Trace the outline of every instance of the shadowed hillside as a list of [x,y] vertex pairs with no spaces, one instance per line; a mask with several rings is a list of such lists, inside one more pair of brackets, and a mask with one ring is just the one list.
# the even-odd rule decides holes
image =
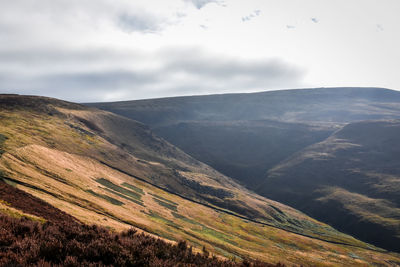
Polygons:
[[322,125],[313,125],[265,120],[251,121],[219,121],[205,122],[201,121],[189,122],[184,122],[158,127],[154,129],[156,133],[177,146],[195,158],[213,167],[217,170],[237,180],[251,189],[256,188],[265,175],[268,170],[293,153],[322,140],[328,137],[337,127]]
[[244,94],[232,94],[180,97],[104,103],[91,103],[87,104],[122,115],[149,125],[153,131],[195,158],[206,163],[224,174],[234,178],[249,188],[254,189],[263,178],[268,170],[294,153],[310,145],[321,141],[348,122],[375,119],[387,119],[400,118],[400,92],[379,88],[321,88],[319,89],[305,89],[274,91]]
[[[397,167],[397,131],[387,138],[389,127],[381,128],[380,123],[368,124],[346,124],[366,120],[388,120],[400,118],[400,92],[381,88],[321,88],[317,89],[287,90],[245,94],[235,94],[183,97],[89,104],[149,124],[153,131],[195,158],[204,162],[221,172],[234,178],[247,187],[265,196],[293,206],[337,227],[361,238],[392,250],[397,250],[399,223],[398,211],[397,180],[400,172]],[[307,151],[317,158],[321,156],[324,160],[312,160],[304,155]],[[363,142],[371,143],[373,139],[377,142],[374,146],[366,146]],[[350,207],[349,201],[357,203],[358,208]],[[321,147],[330,151],[312,151]],[[324,158],[324,154],[332,156]],[[345,135],[343,138],[336,135]]]
[[357,123],[351,123],[324,141],[311,146],[296,154],[269,171],[265,180],[256,191],[293,206],[346,232],[354,234],[364,240],[392,250],[399,251],[400,237],[400,145],[400,121],[366,121]]

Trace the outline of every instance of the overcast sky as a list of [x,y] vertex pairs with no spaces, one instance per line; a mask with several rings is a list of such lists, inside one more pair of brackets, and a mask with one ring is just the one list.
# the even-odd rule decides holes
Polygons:
[[0,93],[11,93],[43,95],[79,102],[124,100],[183,95],[237,92],[250,92],[280,89],[312,87],[355,86],[370,86],[400,89],[400,0],[90,0],[0,0]]

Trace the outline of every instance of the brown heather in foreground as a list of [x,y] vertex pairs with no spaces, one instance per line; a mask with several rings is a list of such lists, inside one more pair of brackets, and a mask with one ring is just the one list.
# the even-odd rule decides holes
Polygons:
[[45,266],[172,266],[251,266],[258,267],[264,266],[271,267],[284,265],[279,264],[275,265],[245,260],[240,263],[222,260],[216,257],[210,257],[206,250],[201,253],[193,253],[191,247],[187,246],[186,242],[182,241],[177,244],[171,244],[142,233],[138,234],[133,229],[120,233],[113,233],[105,228],[80,224],[72,222],[68,222],[56,224],[49,222],[42,224],[24,218],[18,219],[0,214],[0,266],[30,266],[34,265]]

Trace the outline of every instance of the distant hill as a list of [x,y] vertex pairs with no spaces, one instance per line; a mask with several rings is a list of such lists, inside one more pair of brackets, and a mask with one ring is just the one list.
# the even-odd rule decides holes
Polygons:
[[400,92],[381,88],[321,88],[317,89],[305,89],[270,91],[258,93],[213,95],[180,97],[104,103],[92,103],[86,104],[103,109],[140,121],[153,127],[185,121],[227,121],[250,120],[276,120],[288,122],[328,122],[343,123],[362,120],[377,119],[400,118]]
[[[335,170],[337,161],[315,161],[310,167],[308,160],[291,168],[285,169],[285,163],[318,144],[334,139],[336,135],[363,124],[352,124],[361,121],[381,120],[383,124],[390,120],[400,120],[400,92],[382,88],[349,88],[326,88],[271,91],[258,93],[197,96],[88,104],[149,124],[153,131],[195,158],[206,163],[224,174],[234,178],[243,185],[265,196],[293,206],[362,239],[392,250],[398,250],[398,229],[400,220],[397,216],[398,199],[390,199],[390,203],[385,202],[394,194],[381,195],[384,207],[391,206],[391,211],[386,214],[387,219],[376,219],[372,224],[359,217],[351,218],[352,223],[348,225],[348,216],[352,216],[348,209],[341,209],[342,213],[331,212],[322,205],[311,205],[304,199],[315,199],[314,191],[326,185],[322,177],[333,176],[332,181],[343,179],[343,172]],[[369,173],[376,173],[378,178],[374,179],[369,176],[361,183],[355,182],[349,192],[357,192],[363,197],[377,198],[373,190],[364,188],[368,182],[372,188],[388,188],[394,186],[385,178],[381,163],[383,158],[396,165],[397,157],[389,150],[379,151],[381,158],[376,158],[376,151],[371,149],[362,152],[364,156],[357,161],[369,163]],[[372,126],[358,129],[356,134],[362,134],[371,140],[379,140],[381,132],[375,132]],[[348,150],[348,154],[335,154],[336,159],[351,163],[360,156]],[[370,216],[380,216],[381,209],[377,207],[369,209]],[[396,182],[400,174],[396,168],[390,175]],[[395,148],[398,136],[394,135],[391,144]],[[355,195],[347,195],[346,200],[354,199]],[[329,162],[334,165],[324,165],[319,162]],[[274,170],[286,170],[283,174]]]
[[[399,257],[374,246],[358,240],[285,205],[262,197],[240,185],[231,179],[185,153],[156,135],[143,124],[112,113],[50,98],[12,95],[0,95],[0,180],[29,195],[20,194],[8,189],[0,194],[0,212],[13,217],[22,217],[42,223],[50,219],[53,211],[48,205],[58,209],[82,223],[102,225],[113,231],[121,231],[134,227],[139,231],[159,237],[172,243],[184,239],[198,252],[204,245],[211,254],[239,261],[247,257],[273,263],[281,262],[290,264],[319,265],[339,264],[343,265],[399,263]],[[34,206],[31,196],[41,200],[42,206]],[[51,213],[40,213],[40,207],[44,207]]]

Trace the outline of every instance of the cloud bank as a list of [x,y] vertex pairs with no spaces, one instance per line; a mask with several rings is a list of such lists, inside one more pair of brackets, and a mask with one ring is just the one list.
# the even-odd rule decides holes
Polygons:
[[[148,98],[184,95],[235,92],[256,91],[285,86],[295,86],[299,84],[304,74],[304,70],[277,59],[253,59],[241,60],[231,57],[225,57],[195,48],[166,48],[154,53],[123,53],[115,51],[48,51],[14,52],[0,53],[1,62],[0,67],[6,75],[0,76],[0,91],[7,93],[43,94],[80,102]],[[10,64],[14,65],[12,69],[6,70]],[[146,63],[153,62],[151,66]]]

